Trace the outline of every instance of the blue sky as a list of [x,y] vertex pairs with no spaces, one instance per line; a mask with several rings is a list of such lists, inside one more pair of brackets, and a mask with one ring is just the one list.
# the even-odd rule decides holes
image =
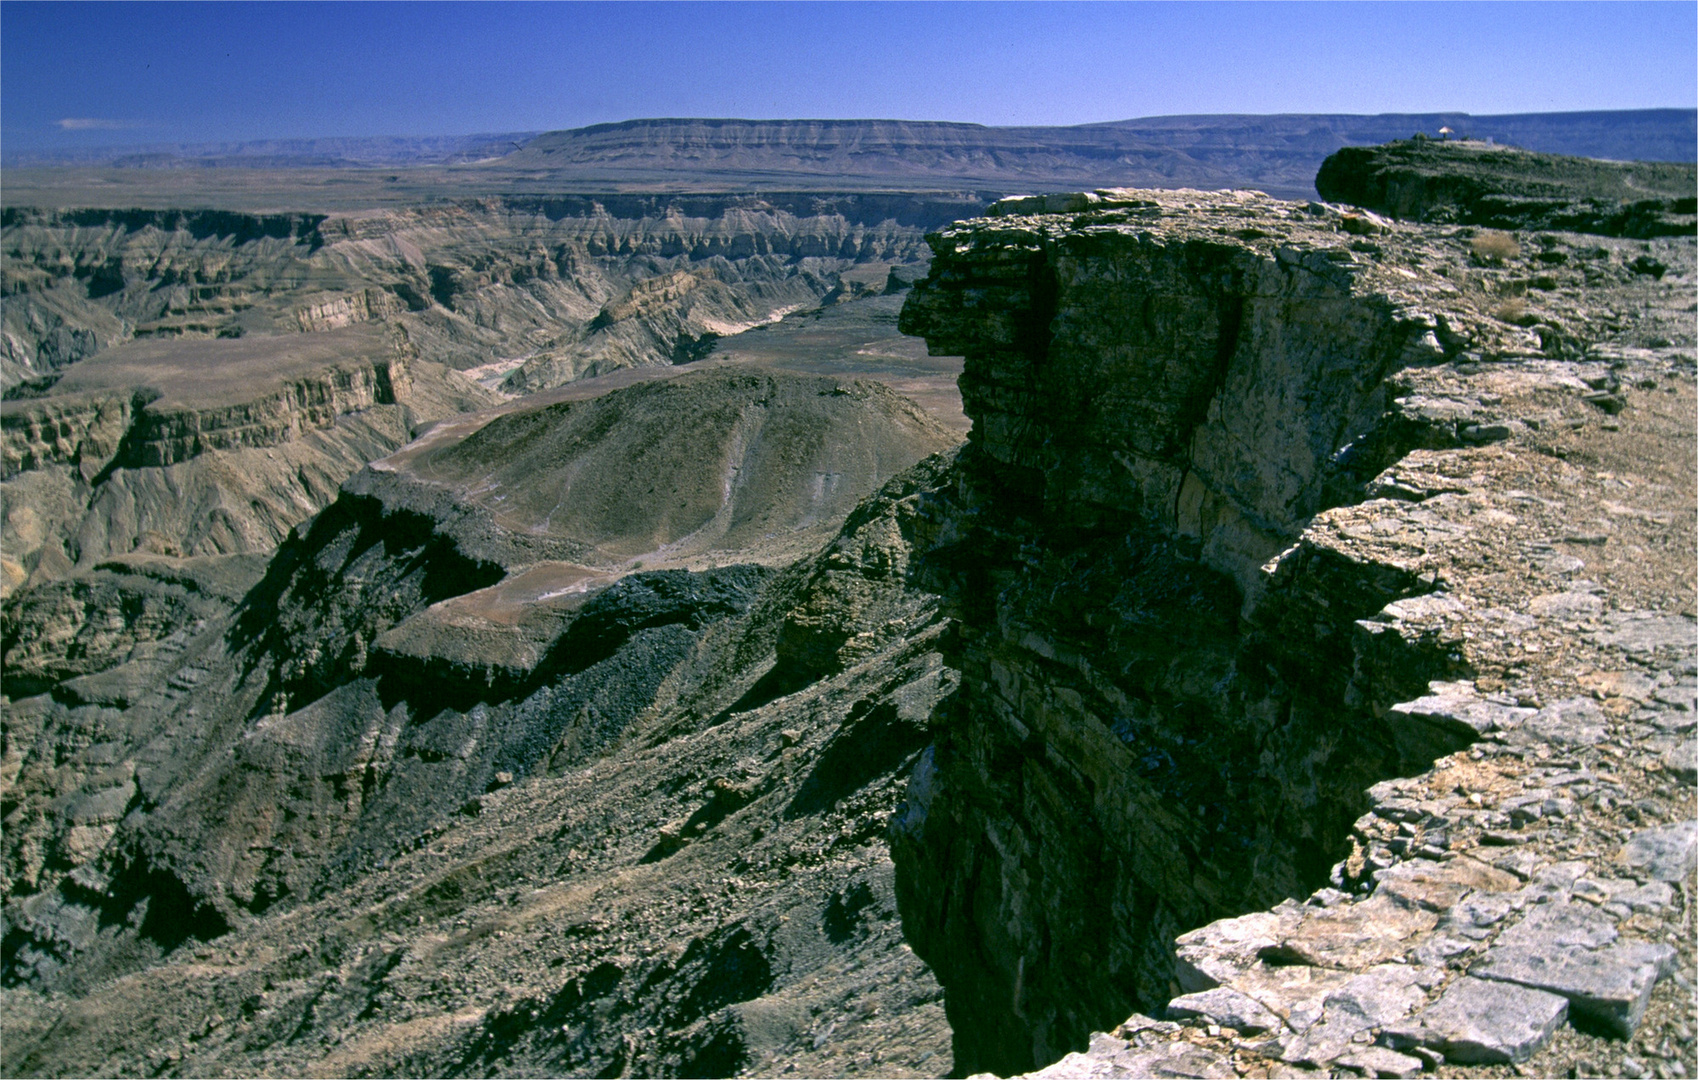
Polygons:
[[1070,124],[1164,114],[1223,112],[1517,112],[1691,106],[1698,104],[1698,4],[1690,3],[911,3],[301,4],[35,3],[7,0],[0,4],[0,139],[9,151],[102,144],[371,135],[419,135],[552,129],[647,116],[886,117],[1005,124]]

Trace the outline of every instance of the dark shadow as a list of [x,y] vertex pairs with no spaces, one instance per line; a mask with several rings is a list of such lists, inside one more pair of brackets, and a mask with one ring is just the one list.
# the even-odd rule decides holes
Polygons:
[[867,703],[864,698],[851,712],[844,725],[822,751],[812,770],[783,812],[784,818],[789,819],[828,811],[840,800],[879,776],[896,770],[903,761],[926,745],[927,733],[924,727],[901,719],[894,704],[887,701],[858,714]]
[[822,918],[822,925],[827,937],[834,944],[841,944],[853,937],[859,928],[861,913],[875,902],[870,886],[862,880],[846,890],[834,893],[827,905]]

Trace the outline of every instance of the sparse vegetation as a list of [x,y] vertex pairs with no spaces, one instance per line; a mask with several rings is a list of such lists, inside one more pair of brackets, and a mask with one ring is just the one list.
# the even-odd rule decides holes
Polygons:
[[1487,230],[1479,233],[1472,239],[1471,246],[1475,255],[1488,262],[1497,263],[1516,257],[1520,254],[1520,245],[1515,236],[1509,233],[1495,230]]
[[1519,297],[1513,297],[1502,302],[1494,311],[1494,316],[1502,322],[1518,325],[1527,313],[1527,306],[1525,300]]

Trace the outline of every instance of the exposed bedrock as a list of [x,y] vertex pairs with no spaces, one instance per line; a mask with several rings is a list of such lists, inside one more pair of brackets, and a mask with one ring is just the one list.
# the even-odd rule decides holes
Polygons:
[[[220,1015],[231,1024],[172,1072],[308,1073],[339,1045],[333,1069],[370,1072],[698,1075],[766,1074],[923,1075],[947,1068],[948,1038],[935,981],[901,940],[884,832],[937,701],[955,685],[935,646],[946,627],[934,599],[906,581],[921,494],[939,483],[959,439],[882,385],[735,370],[693,373],[576,402],[503,413],[475,431],[440,432],[350,479],[330,506],[291,533],[269,561],[130,557],[25,593],[5,610],[8,691],[5,751],[4,962],[12,1073],[145,1072],[149,1056]],[[697,533],[731,548],[679,544]],[[553,516],[565,493],[586,505]]]
[[1441,584],[1415,561],[1305,529],[1320,511],[1364,498],[1368,481],[1417,446],[1458,446],[1471,437],[1454,415],[1423,407],[1409,380],[1452,357],[1507,351],[1511,329],[1480,315],[1481,302],[1432,271],[1446,259],[1438,237],[1402,234],[1397,258],[1353,244],[1339,211],[1239,194],[1110,192],[1004,201],[994,215],[936,233],[931,276],[916,287],[901,322],[936,351],[966,355],[963,400],[975,426],[955,486],[931,500],[916,572],[959,620],[945,656],[962,671],[962,688],[934,714],[935,744],[918,766],[892,836],[906,933],[945,983],[959,1069],[1016,1072],[1049,1062],[1137,1009],[1158,1010],[1170,997],[1175,935],[1206,922],[1324,885],[1375,780],[1418,771],[1466,740],[1395,732],[1382,713],[1457,667],[1461,657],[1441,630],[1379,615],[1389,602],[1430,593]]
[[1390,214],[1407,220],[1464,224],[1501,229],[1554,229],[1623,237],[1691,236],[1698,227],[1698,169],[1688,162],[1608,161],[1541,153],[1474,141],[1444,142],[1419,138],[1372,146],[1348,146],[1332,154],[1322,164],[1314,182],[1322,198]]
[[325,333],[223,341],[131,342],[77,365],[42,396],[8,402],[0,426],[5,505],[0,595],[10,595],[21,586],[52,581],[111,557],[138,551],[173,556],[205,556],[269,551],[294,525],[329,504],[342,481],[368,461],[394,450],[430,421],[492,401],[489,392],[439,365],[421,360],[403,332],[377,324]]

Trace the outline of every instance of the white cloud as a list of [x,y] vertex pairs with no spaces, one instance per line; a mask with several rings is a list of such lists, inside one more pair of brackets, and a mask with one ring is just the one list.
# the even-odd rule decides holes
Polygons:
[[99,118],[65,118],[56,121],[61,130],[70,131],[101,130],[123,130],[141,127],[140,122]]

